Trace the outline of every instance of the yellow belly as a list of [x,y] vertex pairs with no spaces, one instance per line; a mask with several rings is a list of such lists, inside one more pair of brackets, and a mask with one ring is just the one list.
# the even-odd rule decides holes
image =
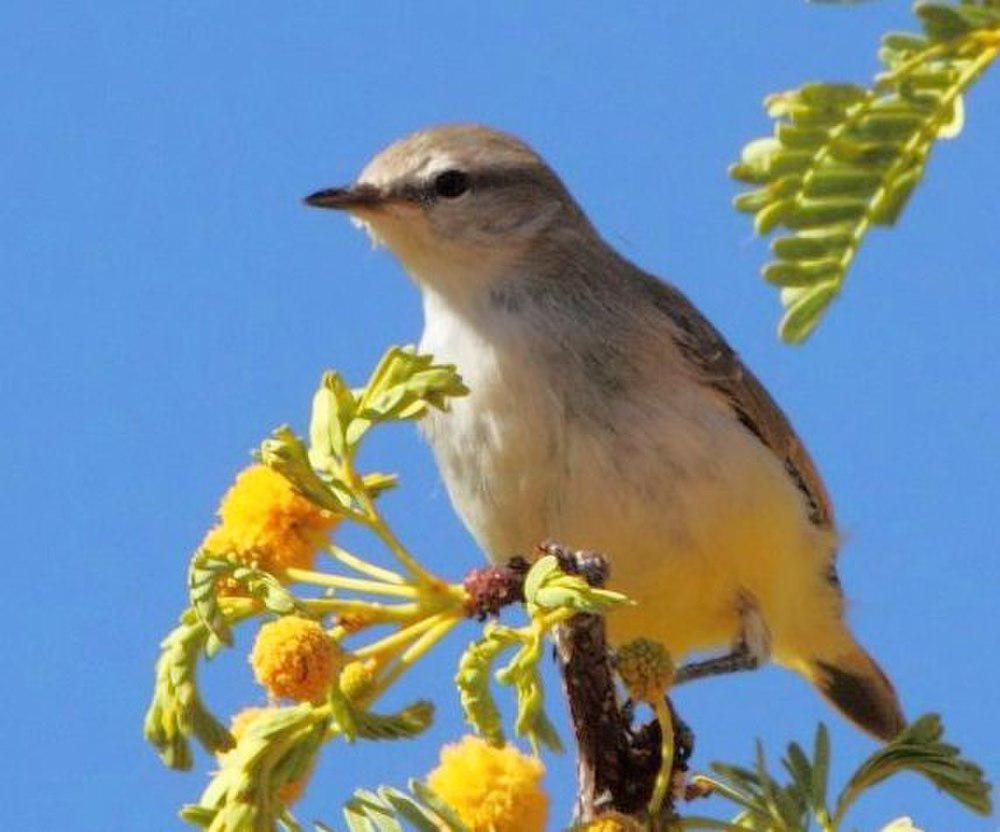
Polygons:
[[684,653],[728,646],[740,635],[740,598],[750,598],[760,611],[771,635],[775,659],[791,666],[828,638],[840,638],[841,599],[825,575],[835,542],[834,535],[810,524],[799,495],[783,480],[763,474],[737,496],[710,483],[686,488],[681,498],[684,503],[662,531],[631,512],[617,518],[606,516],[581,532],[579,545],[607,552],[611,562],[611,586],[628,594],[637,605],[616,610],[608,617],[609,634],[616,643],[641,635],[661,640],[678,660]]

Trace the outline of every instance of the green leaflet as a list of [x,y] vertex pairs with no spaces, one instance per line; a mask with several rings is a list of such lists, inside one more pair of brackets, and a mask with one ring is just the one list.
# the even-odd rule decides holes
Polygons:
[[987,816],[991,811],[990,786],[983,778],[983,771],[977,766],[961,757],[957,747],[942,742],[943,728],[939,715],[927,714],[912,723],[891,742],[876,752],[861,765],[850,779],[837,801],[835,817],[841,818],[860,793],[902,771],[912,771],[929,779],[934,785],[977,813]]
[[749,142],[729,173],[734,179],[757,187],[734,198],[736,209],[753,214],[755,231],[762,237],[782,227],[794,232],[773,242],[774,260],[763,269],[769,283],[783,287],[782,300],[786,310],[778,331],[787,342],[805,341],[839,291],[863,240],[872,227],[894,225],[923,176],[929,154],[938,139],[956,136],[963,122],[963,95],[1000,52],[1000,7],[992,0],[972,0],[958,4],[918,2],[913,7],[923,26],[923,35],[891,33],[883,38],[879,56],[885,68],[871,88],[850,84],[813,83],[765,98],[765,110],[775,121],[774,136]]
[[357,402],[353,393],[337,372],[327,371],[322,378],[319,387],[314,395],[310,425],[310,442],[309,457],[314,468],[333,473],[338,462],[344,458],[347,451],[346,431],[357,410]]
[[[425,783],[411,779],[408,792],[382,785],[375,792],[365,789],[358,789],[344,807],[344,817],[349,832],[400,832],[411,829],[417,832],[469,832],[455,814]],[[329,828],[325,824],[315,823],[316,832],[328,832]]]
[[180,814],[187,822],[218,832],[270,832],[280,824],[289,829],[300,828],[284,806],[279,795],[281,788],[309,775],[329,725],[328,720],[317,716],[315,710],[307,703],[262,714],[250,725],[238,746],[223,759],[221,767],[204,791],[198,804],[184,807]]
[[227,647],[231,645],[231,630],[217,598],[216,589],[221,580],[229,579],[241,585],[248,596],[261,600],[267,610],[279,615],[285,615],[301,609],[295,597],[283,587],[275,576],[263,570],[228,559],[202,549],[197,551],[191,561],[188,573],[189,598],[192,608],[211,635]]
[[[525,578],[524,590],[527,610],[535,624],[519,629],[490,624],[485,628],[483,637],[471,643],[461,658],[455,680],[466,719],[481,736],[494,745],[502,745],[504,741],[502,719],[491,689],[491,679],[514,689],[517,703],[514,727],[516,735],[528,738],[531,743],[559,751],[563,747],[555,729],[544,710],[544,696],[540,668],[546,629],[540,622],[547,613],[562,611],[603,614],[615,607],[631,602],[620,593],[589,586],[582,577],[564,572],[555,556],[547,555],[535,561]],[[513,646],[518,648],[507,665],[493,673],[494,666],[502,653]]]
[[362,739],[375,740],[386,740],[407,739],[418,735],[427,729],[432,723],[434,712],[434,705],[426,700],[419,700],[393,714],[379,714],[367,711],[357,711],[354,716],[356,735]]
[[943,731],[939,717],[933,714],[921,717],[864,762],[849,780],[832,809],[827,802],[830,750],[829,736],[824,724],[817,728],[811,757],[796,743],[791,743],[781,763],[789,780],[782,783],[771,774],[758,741],[753,768],[717,763],[713,764],[714,777],[697,776],[711,786],[713,793],[739,807],[739,813],[728,827],[703,818],[684,819],[677,828],[704,829],[729,828],[767,832],[804,832],[812,828],[835,832],[842,828],[847,810],[865,790],[904,770],[920,773],[949,795],[980,814],[990,813],[989,787],[979,767],[960,757],[959,749],[940,741]]
[[372,424],[385,421],[419,419],[431,408],[446,410],[450,399],[466,395],[468,391],[453,364],[434,364],[433,356],[417,353],[413,347],[393,347],[385,354],[358,398],[356,414],[347,425],[345,439],[348,446],[355,446]]
[[552,555],[547,555],[534,562],[525,579],[524,588],[525,600],[530,615],[535,609],[551,610],[568,609],[582,613],[603,614],[617,606],[633,603],[624,594],[615,591],[592,587],[580,576],[564,572],[559,566],[557,558]]
[[492,666],[501,653],[514,642],[500,637],[496,628],[486,630],[483,637],[471,643],[460,658],[458,670],[454,680],[458,689],[461,706],[467,722],[490,743],[498,746],[505,743],[501,716],[490,688]]
[[152,700],[146,714],[144,725],[144,735],[149,742],[156,747],[164,763],[171,768],[185,770],[191,768],[193,761],[189,740],[193,736],[210,752],[229,750],[233,745],[233,739],[226,728],[204,706],[198,690],[196,677],[197,661],[207,643],[209,631],[190,608],[181,617],[180,623],[161,643],[161,654],[156,666],[156,679]]
[[273,431],[270,437],[261,444],[259,454],[261,462],[284,476],[298,492],[321,508],[336,514],[342,514],[351,508],[351,493],[347,484],[333,474],[327,473],[322,477],[314,468],[310,458],[310,451],[289,426],[285,425]]

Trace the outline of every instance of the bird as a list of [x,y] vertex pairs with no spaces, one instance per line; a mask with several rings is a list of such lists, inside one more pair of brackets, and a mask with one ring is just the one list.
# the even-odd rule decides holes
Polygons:
[[722,336],[680,290],[636,267],[604,240],[557,174],[525,141],[505,132],[478,124],[445,124],[409,134],[378,153],[347,186],[323,189],[305,198],[306,205],[348,212],[376,245],[388,248],[420,290],[425,320],[419,350],[456,364],[470,392],[444,413],[433,413],[421,422],[453,506],[477,543],[494,563],[533,551],[544,539],[607,556],[612,585],[636,602],[608,616],[608,635],[614,645],[642,636],[660,641],[674,657],[689,660],[677,670],[677,682],[757,668],[771,661],[800,673],[849,720],[878,739],[891,740],[906,724],[893,684],[851,632],[836,561],[840,541],[830,497],[808,452],[778,405]]

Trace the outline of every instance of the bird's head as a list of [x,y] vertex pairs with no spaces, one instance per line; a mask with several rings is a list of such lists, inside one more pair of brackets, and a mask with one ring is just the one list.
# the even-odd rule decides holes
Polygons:
[[504,272],[538,239],[555,228],[586,222],[558,177],[533,150],[512,135],[477,125],[450,125],[417,132],[389,146],[370,161],[353,184],[319,191],[304,199],[311,206],[347,211],[367,230],[375,242],[386,245],[419,282],[431,284],[475,281],[488,282]]

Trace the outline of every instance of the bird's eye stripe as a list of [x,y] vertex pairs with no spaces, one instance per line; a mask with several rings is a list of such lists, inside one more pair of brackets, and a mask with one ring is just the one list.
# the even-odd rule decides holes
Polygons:
[[[492,168],[464,174],[467,181],[466,190],[479,190],[527,185],[539,185],[539,180],[537,174],[529,170],[517,168]],[[438,178],[449,171],[444,171],[420,184],[410,184],[399,187],[394,191],[399,197],[407,200],[429,204],[441,198],[436,186]]]

